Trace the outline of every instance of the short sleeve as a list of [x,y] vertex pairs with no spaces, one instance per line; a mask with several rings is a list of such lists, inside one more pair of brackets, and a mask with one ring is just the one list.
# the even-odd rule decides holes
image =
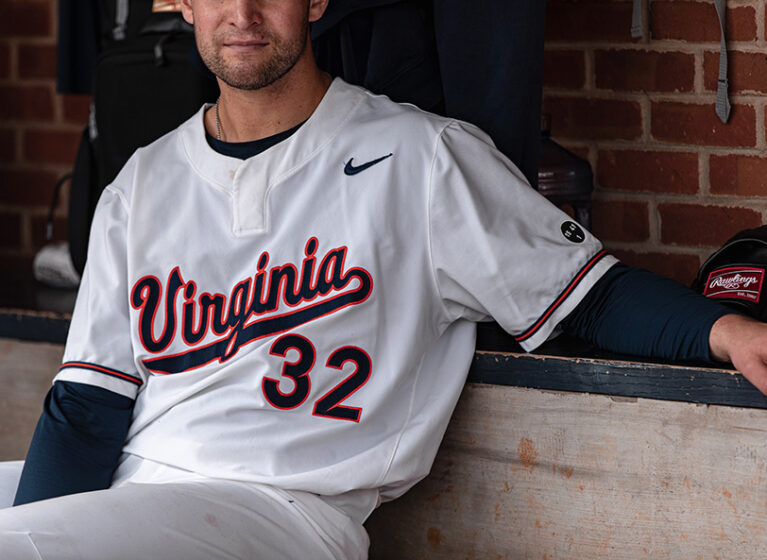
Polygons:
[[533,349],[549,338],[559,322],[567,316],[598,279],[617,261],[605,253],[599,241],[529,186],[520,171],[494,147],[491,140],[479,129],[466,123],[452,122],[442,132],[435,146],[430,178],[429,211],[429,230],[433,269],[438,289],[446,310],[452,319],[464,318],[476,321],[494,319],[527,350]]
[[129,321],[129,305],[127,284],[126,235],[128,216],[127,205],[119,192],[108,187],[101,196],[95,212],[90,235],[87,260],[68,335],[62,366],[54,381],[61,380],[78,382],[101,387],[134,399],[144,380],[134,364]]

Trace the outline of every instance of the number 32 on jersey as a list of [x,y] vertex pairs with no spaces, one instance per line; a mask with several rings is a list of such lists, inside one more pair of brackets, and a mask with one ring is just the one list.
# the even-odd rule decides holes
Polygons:
[[[308,399],[311,390],[312,376],[332,374],[332,370],[342,371],[347,363],[352,363],[354,367],[352,373],[315,401],[312,414],[316,416],[359,422],[362,412],[361,408],[341,404],[368,381],[371,371],[371,359],[365,351],[355,346],[344,346],[333,351],[328,358],[324,368],[315,368],[316,358],[316,350],[308,338],[295,334],[287,334],[275,340],[270,349],[270,355],[285,358],[282,366],[281,377],[290,379],[294,385],[290,392],[283,392],[280,388],[280,379],[264,376],[262,383],[262,392],[267,401],[276,408],[286,410],[299,407]],[[294,361],[287,361],[286,356],[290,350],[296,350],[299,357]]]

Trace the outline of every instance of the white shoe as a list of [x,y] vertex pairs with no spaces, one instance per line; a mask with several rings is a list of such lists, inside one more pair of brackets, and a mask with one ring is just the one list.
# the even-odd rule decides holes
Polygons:
[[75,288],[79,285],[80,279],[80,275],[73,266],[70,255],[68,242],[55,242],[44,246],[36,255],[33,264],[33,273],[36,280],[46,285],[58,288]]

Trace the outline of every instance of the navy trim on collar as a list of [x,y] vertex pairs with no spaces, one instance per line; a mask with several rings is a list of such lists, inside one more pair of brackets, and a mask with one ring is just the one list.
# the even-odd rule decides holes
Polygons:
[[305,121],[292,128],[287,130],[265,138],[246,142],[227,142],[219,140],[215,138],[206,132],[206,139],[210,147],[220,154],[244,160],[259,154],[282,141],[288,138],[298,130],[304,123]]

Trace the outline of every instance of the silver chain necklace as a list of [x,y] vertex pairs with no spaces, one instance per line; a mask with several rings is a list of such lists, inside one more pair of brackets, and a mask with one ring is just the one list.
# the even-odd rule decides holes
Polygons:
[[216,102],[215,107],[215,117],[217,136],[217,140],[221,141],[221,131],[219,113],[219,105],[220,97],[219,97]]

